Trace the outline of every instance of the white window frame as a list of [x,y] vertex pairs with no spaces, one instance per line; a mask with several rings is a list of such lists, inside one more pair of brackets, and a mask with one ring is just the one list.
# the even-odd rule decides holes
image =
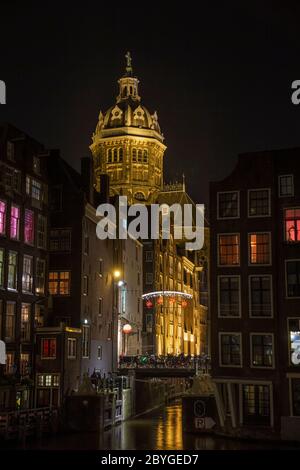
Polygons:
[[[248,265],[249,267],[268,266],[272,266],[272,233],[269,231],[256,231],[252,232],[248,232],[247,235],[248,255]],[[268,263],[251,263],[251,256],[250,237],[252,235],[261,235],[263,234],[268,234],[269,236],[269,242],[270,251],[269,249],[270,258],[270,262]]]
[[[240,267],[241,261],[241,241],[240,232],[234,232],[226,233],[228,232],[224,233],[218,233],[217,236],[217,267],[222,268],[236,267],[236,268]],[[220,249],[219,251],[220,243],[220,237],[223,236],[231,236],[233,235],[238,235],[239,247],[239,263],[237,264],[220,264]]]
[[[249,311],[249,318],[256,319],[260,320],[260,319],[264,320],[269,319],[273,319],[274,317],[274,312],[273,291],[273,278],[272,274],[266,273],[268,274],[262,274],[258,273],[256,274],[252,274],[248,276],[248,293],[249,305],[248,303]],[[251,278],[255,278],[256,277],[269,277],[270,279],[270,285],[271,305],[271,315],[267,316],[258,316],[252,315],[252,311],[251,290]]]
[[289,326],[289,320],[300,320],[300,317],[290,316],[292,317],[287,317],[287,328],[288,346],[287,350],[288,352],[288,363],[289,367],[292,367],[295,371],[298,370],[300,374],[300,363],[298,367],[297,365],[292,363],[291,360],[291,350],[290,345]]
[[298,299],[300,298],[300,296],[298,296],[292,297],[288,296],[288,292],[287,275],[287,264],[288,262],[299,261],[300,263],[300,258],[295,259],[293,258],[291,259],[286,259],[284,260],[285,266],[285,299],[289,300],[293,300]]
[[[237,275],[231,274],[229,275],[223,274],[217,276],[217,283],[218,303],[218,318],[225,319],[237,319],[242,317],[241,295],[241,277],[238,273]],[[235,316],[229,315],[231,316],[222,316],[220,313],[220,279],[222,278],[238,278],[239,282],[239,315]]]
[[[271,217],[271,189],[269,188],[252,188],[247,190],[247,212],[248,218],[260,218]],[[264,215],[251,215],[250,212],[250,193],[254,191],[268,191],[268,214]]]
[[[72,337],[68,337],[67,340],[67,358],[70,359],[76,359],[77,355],[77,339]],[[72,347],[71,345],[72,343]]]
[[[217,220],[226,220],[239,219],[240,217],[240,191],[238,190],[230,190],[228,191],[221,191],[217,192]],[[231,194],[229,193],[234,194],[232,193],[237,193],[237,210],[238,214],[237,216],[223,217],[220,216],[219,205],[219,198],[220,194]]]
[[[292,197],[294,197],[294,175],[292,174],[283,174],[278,176],[278,192],[279,198]],[[291,177],[292,179],[292,185],[293,191],[291,195],[282,195],[281,192],[281,178],[283,178],[284,177]]]
[[[270,332],[255,332],[251,331],[249,336],[250,340],[250,368],[255,369],[275,370],[275,350],[274,333]],[[272,366],[268,367],[269,366],[259,366],[253,365],[253,352],[252,337],[255,336],[267,336],[267,335],[272,337]]]
[[[227,332],[228,331],[223,331],[218,333],[219,356],[219,367],[226,368],[239,368],[239,369],[243,367],[243,349],[242,336],[242,332],[236,331],[231,332],[233,331]],[[222,364],[222,358],[221,341],[221,337],[224,335],[232,335],[239,336],[240,338],[240,356],[241,362],[240,360],[240,365],[232,365]]]

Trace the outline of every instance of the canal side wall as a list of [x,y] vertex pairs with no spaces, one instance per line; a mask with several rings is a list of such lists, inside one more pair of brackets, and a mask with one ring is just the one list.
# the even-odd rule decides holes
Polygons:
[[141,380],[137,379],[135,382],[135,414],[137,415],[148,412],[155,408],[159,407],[165,404],[167,399],[167,384],[160,382],[154,382],[145,380]]

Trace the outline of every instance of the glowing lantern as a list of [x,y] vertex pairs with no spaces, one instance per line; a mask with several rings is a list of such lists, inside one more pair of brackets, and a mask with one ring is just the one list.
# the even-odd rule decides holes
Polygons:
[[163,297],[158,297],[157,302],[158,305],[162,305],[163,303]]
[[182,308],[186,308],[188,304],[186,300],[183,300],[181,303]]
[[126,334],[130,334],[132,331],[132,326],[129,324],[125,324],[123,327],[123,333]]
[[151,307],[152,309],[153,303],[150,301],[152,300],[147,300],[146,303],[146,307],[150,309]]
[[175,302],[175,298],[173,297],[171,297],[169,302],[171,303],[169,304],[174,304]]

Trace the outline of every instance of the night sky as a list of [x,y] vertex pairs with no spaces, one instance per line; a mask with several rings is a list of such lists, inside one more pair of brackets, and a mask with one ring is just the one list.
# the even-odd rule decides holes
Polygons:
[[198,9],[193,9],[194,2],[124,2],[122,6],[116,2],[85,1],[79,6],[73,2],[34,2],[0,2],[0,79],[5,80],[7,88],[7,105],[0,106],[0,120],[12,123],[50,148],[60,148],[64,158],[78,169],[80,157],[88,154],[91,135],[95,128],[100,109],[105,110],[112,105],[117,94],[117,79],[124,73],[125,63],[124,55],[128,49],[132,52],[134,72],[140,80],[140,91],[142,102],[152,112],[157,109],[160,124],[168,147],[165,159],[166,179],[180,179],[183,171],[186,176],[188,190],[196,202],[207,202],[208,180],[221,179],[231,172],[238,153],[266,149],[300,146],[300,106],[294,106],[290,100],[292,80],[300,79],[300,6],[296,2],[270,2],[260,1],[220,2],[220,7],[207,6],[209,2],[198,2]]

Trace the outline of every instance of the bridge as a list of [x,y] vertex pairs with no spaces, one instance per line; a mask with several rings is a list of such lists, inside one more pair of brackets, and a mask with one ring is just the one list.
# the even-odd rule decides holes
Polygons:
[[119,367],[119,373],[123,375],[128,375],[128,371],[134,371],[136,378],[167,378],[171,377],[182,378],[188,378],[194,376],[196,373],[196,367],[146,367],[148,366],[143,367],[138,366],[138,367]]

